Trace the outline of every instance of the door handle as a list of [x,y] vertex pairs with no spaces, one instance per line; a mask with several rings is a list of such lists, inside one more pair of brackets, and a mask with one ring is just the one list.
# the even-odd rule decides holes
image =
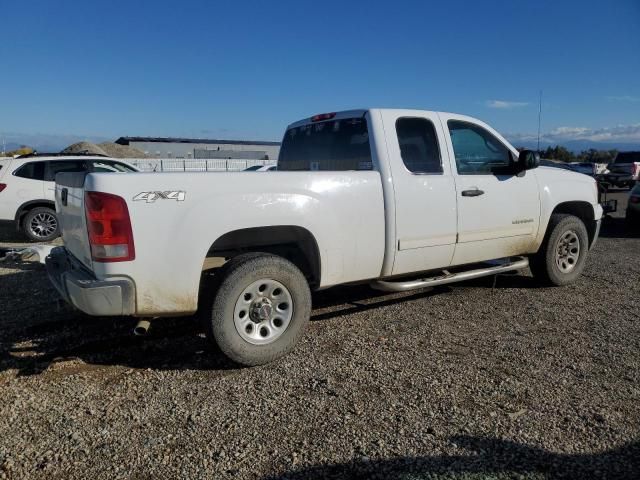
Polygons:
[[482,195],[485,193],[484,191],[476,188],[475,189],[465,190],[461,192],[461,195],[465,197],[474,197]]

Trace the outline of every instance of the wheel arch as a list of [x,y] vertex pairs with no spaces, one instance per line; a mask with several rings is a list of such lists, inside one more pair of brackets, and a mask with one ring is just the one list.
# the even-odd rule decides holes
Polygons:
[[593,206],[589,202],[583,201],[566,201],[568,202],[563,202],[556,205],[550,215],[557,214],[569,214],[578,217],[584,224],[588,234],[590,247],[593,243],[597,232],[597,226],[595,220],[595,215]]
[[41,207],[52,208],[55,212],[55,202],[50,200],[40,199],[36,200],[32,200],[24,203],[16,210],[15,219],[16,225],[19,230],[21,224],[24,217],[28,212],[34,208]]
[[245,253],[254,252],[262,252],[275,254],[287,259],[296,265],[306,277],[311,288],[316,288],[320,285],[321,275],[321,260],[319,247],[315,237],[310,231],[303,227],[292,225],[281,225],[277,226],[266,226],[238,229],[223,234],[212,243],[205,257],[223,257],[229,259]]

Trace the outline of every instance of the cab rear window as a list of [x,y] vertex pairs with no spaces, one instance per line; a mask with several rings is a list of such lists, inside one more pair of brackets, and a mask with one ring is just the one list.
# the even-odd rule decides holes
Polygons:
[[278,161],[278,171],[334,171],[369,170],[373,169],[367,124],[365,118],[348,118],[309,124],[287,130],[283,140]]

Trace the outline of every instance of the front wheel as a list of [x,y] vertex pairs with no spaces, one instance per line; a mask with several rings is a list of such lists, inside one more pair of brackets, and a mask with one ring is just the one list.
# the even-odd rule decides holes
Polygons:
[[48,242],[59,236],[59,225],[57,216],[55,210],[47,207],[36,207],[29,211],[24,217],[22,224],[23,233],[27,236],[29,240],[37,242]]
[[534,277],[543,284],[551,286],[563,286],[574,282],[581,274],[585,265],[589,244],[587,231],[583,222],[576,216],[565,214],[555,214],[551,216],[545,237],[539,251],[530,258],[530,268]]
[[223,353],[237,363],[249,366],[264,364],[283,356],[293,349],[301,337],[310,316],[311,306],[311,295],[306,278],[296,266],[284,258],[269,254],[247,254],[233,258],[222,270],[212,304],[210,317],[204,322],[209,338],[214,341]]

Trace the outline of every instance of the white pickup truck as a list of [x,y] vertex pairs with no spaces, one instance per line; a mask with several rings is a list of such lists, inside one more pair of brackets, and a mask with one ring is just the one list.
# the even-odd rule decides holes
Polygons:
[[[198,173],[59,174],[56,179],[56,205],[60,218],[64,245],[46,259],[50,278],[65,299],[87,314],[105,316],[133,315],[145,319],[203,312],[209,336],[227,356],[243,365],[267,363],[291,350],[301,336],[311,310],[311,291],[348,283],[369,283],[375,288],[390,291],[410,290],[530,267],[534,277],[551,286],[573,282],[583,270],[588,252],[597,239],[602,213],[595,180],[583,174],[538,166],[539,158],[532,150],[519,152],[487,124],[466,116],[430,111],[387,109],[369,109],[317,115],[289,125],[284,136],[276,172]],[[205,288],[206,267],[213,256],[222,267],[213,272],[215,288]]]

